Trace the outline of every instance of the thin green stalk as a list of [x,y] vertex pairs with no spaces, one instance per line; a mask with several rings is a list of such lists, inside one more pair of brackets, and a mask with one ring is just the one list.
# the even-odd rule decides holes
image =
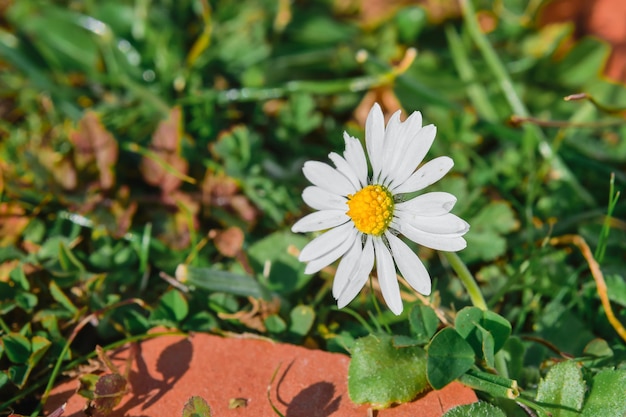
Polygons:
[[[379,319],[382,319],[382,312],[376,296],[375,293],[372,282],[372,278],[370,275],[370,289],[371,287],[370,295],[375,308]],[[390,328],[385,321],[384,323],[383,321],[383,325],[387,334],[391,335],[392,333]],[[370,311],[367,312],[370,314],[370,318],[380,327],[380,324],[371,313]]]
[[506,364],[505,351],[501,350],[496,353],[494,358],[495,360],[495,369],[497,370],[498,374],[499,375],[505,378],[509,378],[509,374],[508,369]]
[[325,95],[330,95],[345,92],[353,92],[366,91],[384,85],[392,83],[396,76],[393,70],[387,73],[375,76],[364,76],[347,79],[342,79],[323,81],[317,81],[297,80],[288,82],[282,86],[262,88],[251,88],[231,89],[217,92],[213,90],[207,90],[180,100],[178,104],[187,105],[192,105],[215,100],[219,103],[260,101],[284,97],[290,94],[297,93],[307,93]]
[[456,30],[452,25],[445,26],[445,32],[453,61],[457,71],[462,81],[467,84],[467,95],[477,110],[479,115],[488,121],[493,122],[497,121],[497,113],[492,105],[487,93],[484,87],[476,82],[476,73],[463,46],[461,39]]
[[615,182],[615,174],[613,173],[610,180],[609,198],[609,202],[606,216],[605,216],[597,247],[594,256],[598,263],[602,263],[605,255],[608,239],[610,233],[612,216],[620,195],[619,191],[615,192],[614,184]]
[[356,319],[368,332],[368,333],[373,334],[374,330],[369,324],[366,320],[353,310],[347,307],[340,309],[335,306],[334,305],[331,309],[331,310],[342,313],[346,313]]
[[465,264],[455,252],[441,252],[446,258],[450,265],[457,274],[467,291],[474,306],[486,311],[487,309],[487,305],[483,296],[473,276]]

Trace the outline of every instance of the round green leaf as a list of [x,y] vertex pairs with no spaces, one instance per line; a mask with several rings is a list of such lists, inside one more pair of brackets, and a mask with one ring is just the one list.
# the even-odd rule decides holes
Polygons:
[[188,305],[184,296],[178,290],[171,290],[163,295],[157,308],[153,312],[151,316],[151,321],[163,321],[174,324],[180,323],[188,314]]
[[369,404],[374,408],[385,408],[394,403],[403,403],[411,400],[429,387],[426,377],[426,352],[419,346],[401,347],[394,347],[391,336],[385,335],[371,335],[357,340],[353,348],[348,375],[348,389],[350,398],[357,404]]
[[257,271],[262,271],[268,266],[267,286],[273,291],[283,294],[289,294],[302,288],[313,276],[304,274],[305,265],[289,252],[289,247],[294,246],[300,249],[308,243],[308,239],[304,237],[285,232],[276,232],[250,246],[248,253],[253,268]]
[[473,349],[458,332],[451,328],[444,328],[433,338],[427,349],[428,354],[427,369],[428,380],[431,386],[436,389],[442,388],[466,372],[475,363],[475,355]]
[[267,329],[270,333],[280,333],[284,332],[287,326],[284,320],[280,316],[276,314],[272,314],[265,318],[264,322]]
[[469,417],[467,416],[476,417],[507,417],[503,410],[488,403],[484,402],[478,402],[470,404],[458,406],[451,409],[441,417]]
[[291,310],[290,317],[291,321],[290,328],[290,332],[299,336],[305,336],[310,330],[314,322],[315,318],[315,312],[311,306],[303,305],[298,305]]
[[472,346],[476,355],[484,359],[488,363],[493,367],[493,355],[501,349],[511,333],[511,325],[507,320],[497,314],[490,311],[484,311],[476,307],[467,307],[458,312],[455,322],[455,328],[460,335]]

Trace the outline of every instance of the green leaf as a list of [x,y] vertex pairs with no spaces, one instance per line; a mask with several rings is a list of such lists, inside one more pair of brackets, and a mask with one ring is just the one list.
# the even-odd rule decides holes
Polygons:
[[556,76],[561,84],[569,87],[578,88],[588,82],[593,75],[600,73],[602,67],[606,61],[610,53],[609,45],[605,42],[589,37],[585,37],[578,41],[570,51],[568,55],[555,66],[557,72]]
[[302,337],[306,336],[310,330],[314,322],[315,318],[315,312],[311,306],[305,305],[298,305],[292,309],[290,313],[290,317],[291,321],[289,330],[292,333]]
[[31,313],[38,303],[38,297],[34,294],[27,292],[19,292],[15,297],[15,301],[17,305],[25,311]]
[[454,407],[445,413],[442,417],[507,417],[503,410],[486,402],[481,401],[475,403],[464,405]]
[[301,262],[292,254],[288,250],[291,245],[301,250],[308,242],[307,238],[287,232],[282,231],[274,233],[267,237],[257,242],[250,247],[248,253],[252,264],[255,270],[260,272],[267,268],[269,272],[267,276],[267,285],[272,290],[285,295],[292,293],[300,289],[311,279],[312,275],[304,275],[305,264]]
[[201,397],[197,396],[192,396],[184,405],[182,413],[182,417],[212,417],[211,409],[207,402]]
[[476,334],[479,340],[481,348],[480,355],[485,361],[485,362],[489,367],[493,368],[494,366],[495,349],[494,346],[495,343],[492,334],[481,326],[477,324],[476,328],[477,330]]
[[626,306],[626,280],[623,276],[616,274],[608,274],[605,278],[606,283],[607,287],[607,294],[612,302],[616,303],[622,306]]
[[123,311],[122,319],[121,319],[128,334],[137,334],[146,333],[151,327],[148,319],[143,313],[133,308]]
[[263,298],[267,299],[271,298],[267,291],[253,277],[215,269],[194,267],[185,264],[181,264],[177,267],[175,275],[177,280],[187,285],[200,288],[214,292],[220,292],[242,296],[250,296],[256,298]]
[[507,320],[495,313],[490,311],[484,311],[476,307],[467,307],[459,311],[455,320],[455,327],[457,331],[473,348],[477,356],[481,357],[488,361],[497,352],[501,349],[511,333],[511,325]]
[[422,348],[415,346],[399,348],[394,347],[392,343],[392,337],[387,335],[371,335],[357,340],[353,348],[348,374],[348,389],[350,398],[357,404],[369,404],[375,408],[385,408],[394,403],[403,403],[411,400],[429,387],[426,377],[426,354]]
[[50,293],[54,300],[55,300],[74,315],[78,312],[78,309],[72,302],[59,287],[54,281],[50,281],[49,287]]
[[15,384],[18,388],[22,389],[27,382],[30,372],[31,368],[26,365],[13,365],[8,368],[8,374],[9,378],[13,384]]
[[428,354],[427,371],[428,380],[431,386],[436,389],[442,388],[466,372],[475,363],[475,354],[473,349],[457,331],[451,328],[444,328],[434,336],[427,349]]
[[8,284],[10,283],[2,282],[0,280],[0,300],[5,301],[14,301],[12,300],[15,296],[16,291],[17,293],[17,288],[15,288],[15,286]]
[[45,354],[50,347],[52,343],[47,339],[43,337],[35,335],[31,338],[32,352],[28,361],[30,368],[34,367],[41,359]]
[[434,310],[430,307],[422,305],[415,305],[411,310],[409,314],[409,321],[410,327],[415,339],[423,343],[427,343],[436,332],[439,324],[439,320]]
[[162,296],[158,306],[152,313],[150,319],[157,322],[164,321],[171,324],[178,325],[187,315],[189,310],[187,301],[183,295],[177,290],[174,289],[169,291]]
[[77,391],[77,393],[85,398],[90,399],[90,400],[94,399],[94,393],[96,385],[99,379],[99,375],[91,374],[84,374],[79,376],[80,385]]
[[85,271],[85,267],[72,252],[68,245],[64,242],[60,240],[59,244],[58,259],[61,266],[64,271],[69,272],[80,272]]
[[614,352],[610,347],[606,340],[597,338],[589,342],[582,352],[585,354],[597,358],[608,358],[614,356]]
[[542,407],[551,412],[553,417],[573,417],[578,416],[583,404],[586,387],[582,377],[582,373],[578,365],[573,361],[566,361],[555,364],[550,370],[544,379],[539,383],[537,394],[536,401],[541,403]]
[[514,379],[520,379],[522,374],[524,361],[525,349],[524,345],[520,338],[516,337],[510,337],[505,344],[502,351],[506,361],[510,377]]
[[504,202],[492,202],[481,210],[478,215],[468,220],[472,227],[465,237],[467,241],[467,248],[461,253],[464,260],[469,261],[480,260],[487,261],[495,259],[506,251],[506,241],[503,236],[518,228],[520,223],[516,218],[514,212],[508,204]]
[[281,333],[285,331],[287,327],[287,325],[283,319],[279,315],[275,314],[271,314],[265,318],[264,323],[270,333],[276,334]]
[[595,417],[599,416],[606,417],[623,417],[626,413],[626,397],[624,394],[624,388],[626,385],[626,370],[622,369],[616,370],[609,370],[607,369],[599,372],[593,379],[592,383],[591,390],[582,410],[581,417]]
[[201,311],[195,314],[194,314],[188,318],[185,322],[184,330],[204,332],[214,332],[219,329],[220,325],[219,321],[214,315],[207,311]]
[[9,360],[14,363],[22,364],[27,362],[30,356],[31,350],[31,343],[26,337],[18,333],[9,333],[1,338],[4,348],[4,350]]
[[0,372],[0,391],[10,380],[8,374],[5,372]]
[[12,281],[25,291],[30,291],[30,284],[23,270],[22,264],[12,270],[9,275]]

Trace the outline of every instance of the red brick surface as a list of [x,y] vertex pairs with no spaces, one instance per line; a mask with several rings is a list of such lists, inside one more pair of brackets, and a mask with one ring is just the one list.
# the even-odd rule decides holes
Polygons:
[[[131,392],[126,395],[111,416],[156,417],[180,416],[183,405],[189,397],[196,395],[203,397],[211,405],[215,417],[237,416],[276,417],[267,398],[267,390],[274,372],[279,370],[270,390],[272,402],[286,417],[367,417],[367,406],[355,406],[350,400],[347,391],[347,371],[350,357],[341,354],[312,350],[297,346],[255,339],[226,338],[205,334],[197,334],[188,338],[177,336],[164,336],[142,342],[134,361],[130,375]],[[475,392],[455,382],[441,391],[433,391],[421,396],[413,402],[377,412],[377,417],[417,416],[424,417],[440,416],[454,405],[476,402]],[[65,416],[82,417],[85,400],[75,393],[78,383],[74,380],[57,385],[46,407],[50,411],[67,401]],[[123,368],[125,357],[131,352],[128,348],[114,354],[115,363]],[[244,398],[248,406],[229,410],[229,399]]]

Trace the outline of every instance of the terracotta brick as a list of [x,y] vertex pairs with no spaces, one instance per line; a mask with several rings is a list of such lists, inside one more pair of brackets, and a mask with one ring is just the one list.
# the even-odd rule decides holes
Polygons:
[[[248,338],[226,338],[205,334],[196,334],[188,338],[177,336],[162,336],[142,342],[138,350],[129,377],[132,391],[126,395],[111,416],[156,417],[180,416],[182,408],[190,396],[202,396],[210,404],[214,416],[234,416],[276,417],[267,398],[267,390],[274,372],[279,369],[270,390],[272,402],[286,417],[367,417],[367,406],[357,406],[350,401],[347,391],[347,371],[350,357],[340,354],[308,349],[298,346]],[[471,403],[477,400],[474,392],[458,383],[454,383],[439,391],[431,391],[411,402],[374,413],[379,417],[417,416],[424,417],[438,417],[455,405]],[[75,393],[79,382],[72,380],[61,384],[54,389],[47,405],[49,412],[67,401],[65,416],[82,417],[85,399]],[[126,348],[114,353],[114,363],[123,368],[125,359],[131,350]],[[229,409],[229,399],[245,398],[246,407]]]

